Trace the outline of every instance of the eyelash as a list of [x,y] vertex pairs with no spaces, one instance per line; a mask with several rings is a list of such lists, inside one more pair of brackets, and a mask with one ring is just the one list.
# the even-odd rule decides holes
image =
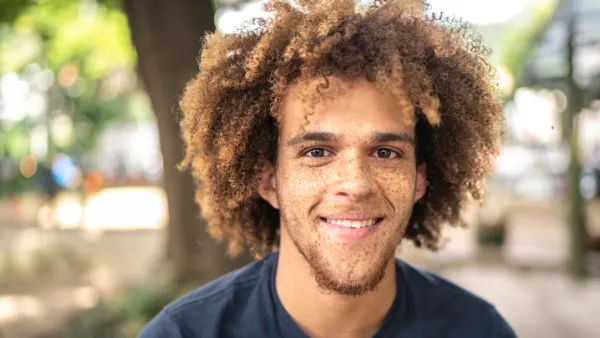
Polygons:
[[[326,152],[332,153],[332,151],[325,149],[327,148],[319,147],[313,147],[302,151],[301,156],[304,157],[315,158],[319,158],[328,157],[326,156],[307,156],[311,151],[316,150],[322,150]],[[392,159],[401,158],[403,154],[399,151],[386,147],[382,147],[374,150],[371,154],[381,150],[387,150],[396,155],[395,157],[383,158],[380,159]]]

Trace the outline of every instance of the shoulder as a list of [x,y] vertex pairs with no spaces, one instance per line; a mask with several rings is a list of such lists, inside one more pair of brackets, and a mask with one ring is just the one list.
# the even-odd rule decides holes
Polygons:
[[516,336],[511,327],[492,304],[477,295],[434,273],[398,260],[397,265],[401,276],[405,281],[405,285],[409,292],[409,298],[416,316],[425,321],[436,325],[431,325],[427,330],[433,329],[437,327],[445,329],[445,336],[470,337],[486,336],[492,338],[511,338]]
[[224,305],[233,298],[241,293],[244,293],[256,286],[264,275],[264,271],[266,268],[266,258],[259,260],[224,275],[194,290],[166,306],[165,310],[176,317],[191,310],[205,311],[214,311],[216,307]]
[[218,336],[218,330],[222,326],[224,318],[234,318],[232,304],[236,303],[235,312],[244,311],[244,307],[250,297],[265,275],[267,257],[229,273],[194,290],[169,304],[154,318],[148,323],[140,333],[139,338],[163,338],[200,337],[207,337]]
[[168,312],[163,310],[148,323],[144,326],[141,332],[139,333],[138,338],[157,338],[161,337],[168,338],[182,338],[180,331]]

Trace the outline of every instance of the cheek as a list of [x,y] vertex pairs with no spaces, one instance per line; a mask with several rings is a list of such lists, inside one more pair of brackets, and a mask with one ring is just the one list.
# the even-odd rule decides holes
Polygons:
[[410,170],[403,169],[401,170],[389,170],[385,171],[381,170],[374,174],[375,177],[378,177],[377,182],[378,187],[382,194],[393,204],[397,207],[397,204],[408,204],[407,200],[413,201],[416,181],[415,180],[415,172],[411,173]]
[[282,168],[278,181],[278,191],[280,198],[293,207],[310,203],[321,193],[327,181],[327,175],[324,170],[322,170],[315,168],[309,168],[298,166],[287,166],[286,168]]

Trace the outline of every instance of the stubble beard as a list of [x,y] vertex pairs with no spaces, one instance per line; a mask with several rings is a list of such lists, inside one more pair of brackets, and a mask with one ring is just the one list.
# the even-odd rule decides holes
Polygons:
[[[396,248],[399,244],[399,239],[396,245],[388,244],[384,251],[380,253],[375,252],[367,253],[362,253],[366,256],[373,255],[379,255],[378,259],[373,260],[375,267],[366,273],[361,280],[352,280],[349,276],[345,278],[340,278],[335,272],[336,266],[325,259],[324,255],[327,251],[322,242],[317,241],[303,244],[299,238],[295,235],[300,224],[296,222],[289,223],[282,214],[282,226],[286,226],[289,235],[294,245],[308,263],[313,277],[320,291],[324,294],[333,294],[357,297],[373,291],[377,288],[385,276],[386,270],[389,263],[395,256]],[[347,262],[341,262],[340,263],[347,264]]]

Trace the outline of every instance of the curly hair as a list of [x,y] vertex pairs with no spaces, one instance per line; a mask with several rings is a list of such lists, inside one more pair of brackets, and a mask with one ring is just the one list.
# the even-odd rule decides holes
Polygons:
[[272,0],[265,7],[269,12],[268,19],[256,19],[241,26],[235,34],[212,33],[206,35],[200,58],[198,75],[187,84],[180,103],[182,114],[181,127],[187,155],[179,168],[190,169],[196,184],[196,199],[213,238],[229,240],[230,255],[237,253],[246,245],[257,255],[276,251],[279,239],[279,212],[262,199],[257,192],[261,171],[265,164],[276,160],[280,115],[280,105],[288,87],[293,83],[320,77],[337,76],[350,79],[364,78],[399,96],[407,96],[413,108],[416,121],[417,161],[426,163],[428,186],[426,194],[414,207],[405,236],[418,246],[438,250],[443,225],[464,225],[460,210],[469,200],[482,201],[485,179],[497,154],[504,125],[493,69],[485,60],[490,51],[482,44],[480,37],[468,23],[431,12],[428,4],[418,0],[377,1],[369,8],[358,7],[354,0],[296,1]]

